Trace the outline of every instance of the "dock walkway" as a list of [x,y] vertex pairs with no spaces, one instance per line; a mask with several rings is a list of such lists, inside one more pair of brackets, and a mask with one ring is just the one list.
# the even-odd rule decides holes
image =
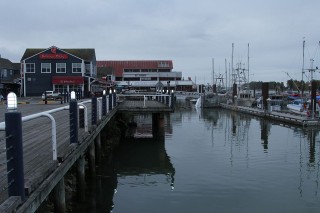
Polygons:
[[[58,167],[60,162],[62,161],[74,150],[75,146],[70,144],[69,137],[70,133],[69,120],[69,110],[66,109],[52,114],[56,122],[57,140],[57,155],[59,160],[54,162],[52,148],[51,120],[46,117],[42,117],[28,121],[22,123],[24,159],[25,189],[27,196],[33,192],[47,176],[53,172]],[[6,152],[5,131],[0,131],[0,190],[0,203],[7,199],[7,179],[6,156]],[[69,105],[56,102],[45,105],[44,103],[22,104],[18,106],[18,112],[21,112],[22,117],[49,110],[62,107],[66,107]],[[6,105],[0,105],[0,122],[3,122],[6,109]],[[90,134],[84,131],[84,129],[79,129],[79,141],[83,140]],[[91,104],[86,104],[89,115],[91,115]],[[91,116],[89,116],[89,123],[91,123]]]
[[[123,100],[115,107],[116,96],[111,103],[111,111],[108,99],[106,101],[107,114],[103,116],[103,107],[102,100],[97,100],[98,107],[94,107],[91,99],[78,101],[78,107],[83,104],[87,110],[87,115],[88,131],[79,125],[78,132],[78,143],[70,144],[70,122],[69,103],[63,104],[59,101],[52,101],[46,104],[40,99],[31,99],[20,101],[17,111],[23,116],[22,121],[25,117],[32,116],[40,112],[50,112],[50,115],[54,118],[56,125],[57,160],[54,160],[54,150],[52,141],[52,120],[47,117],[41,117],[22,122],[23,154],[24,178],[24,187],[26,194],[26,200],[21,203],[20,197],[8,197],[7,161],[6,150],[6,140],[5,131],[0,131],[0,205],[0,213],[5,207],[5,212],[34,212],[43,201],[74,164],[87,150],[96,139],[104,127],[117,112],[173,112],[173,108],[168,106],[169,103],[165,104],[154,100],[146,100],[144,96],[142,101],[135,101]],[[6,104],[0,104],[0,123],[1,130],[4,130],[3,125],[5,118],[6,108]],[[98,122],[93,126],[92,115],[96,115]],[[93,114],[95,108],[97,111]],[[58,107],[60,111],[56,111]],[[5,204],[8,203],[9,207]]]
[[270,112],[255,108],[239,106],[237,106],[225,104],[220,103],[220,107],[236,111],[253,115],[269,119],[275,120],[286,123],[294,125],[303,126],[301,127],[314,126],[320,126],[320,122],[319,118],[315,118],[313,119],[309,117],[306,115],[298,115],[282,112],[272,111]]

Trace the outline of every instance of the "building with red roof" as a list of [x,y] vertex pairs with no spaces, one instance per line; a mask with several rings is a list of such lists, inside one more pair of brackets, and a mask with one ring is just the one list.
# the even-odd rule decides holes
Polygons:
[[118,85],[123,85],[125,84],[139,90],[144,90],[151,91],[155,90],[157,83],[159,86],[159,82],[167,88],[165,89],[176,90],[192,91],[193,82],[189,79],[184,81],[182,77],[182,72],[173,71],[173,64],[172,60],[130,60],[128,61],[97,61],[97,67],[98,71],[104,69],[108,70],[110,72],[105,74],[108,79],[114,81]]

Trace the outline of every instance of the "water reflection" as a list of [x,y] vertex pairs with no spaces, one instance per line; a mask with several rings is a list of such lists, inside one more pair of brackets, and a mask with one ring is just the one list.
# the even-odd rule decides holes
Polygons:
[[263,119],[262,118],[260,122],[261,134],[261,141],[265,152],[267,152],[268,148],[268,138],[270,130],[270,125],[269,121]]
[[[316,212],[320,211],[319,182],[320,155],[319,148],[320,138],[318,129],[306,129],[294,127],[244,114],[218,109],[205,109],[198,112],[191,108],[178,109],[170,116],[164,116],[164,127],[166,136],[158,138],[138,138],[122,141],[119,147],[113,153],[113,157],[99,171],[92,193],[87,194],[91,200],[86,212],[103,212],[109,211],[120,212],[248,212]],[[146,116],[134,119],[138,124],[138,131],[150,130],[152,121]]]

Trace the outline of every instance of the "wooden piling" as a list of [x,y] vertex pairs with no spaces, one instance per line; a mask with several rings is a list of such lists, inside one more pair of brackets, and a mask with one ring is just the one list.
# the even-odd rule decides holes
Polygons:
[[93,143],[91,143],[89,147],[88,154],[88,159],[89,169],[89,173],[91,176],[95,176],[95,144]]
[[78,200],[80,201],[84,201],[85,199],[85,159],[83,155],[81,155],[77,161],[77,188]]
[[101,137],[100,132],[96,137],[94,141],[95,143],[95,151],[96,159],[96,163],[99,164],[101,163]]
[[54,190],[54,211],[57,212],[62,213],[66,212],[65,192],[65,187],[64,178],[62,178],[55,187]]

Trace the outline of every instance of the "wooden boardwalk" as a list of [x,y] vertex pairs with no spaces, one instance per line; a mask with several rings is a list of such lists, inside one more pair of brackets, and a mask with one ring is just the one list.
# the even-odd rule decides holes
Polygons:
[[[57,152],[58,160],[53,160],[52,143],[52,125],[51,120],[47,117],[42,117],[27,121],[22,122],[24,166],[25,188],[27,198],[17,212],[32,212],[36,210],[34,203],[45,199],[57,183],[73,165],[76,161],[88,148],[109,120],[118,112],[172,112],[172,109],[166,105],[153,100],[143,101],[123,101],[99,121],[97,125],[91,126],[91,103],[89,99],[84,105],[88,108],[88,116],[89,131],[85,132],[84,128],[78,128],[78,144],[70,144],[70,129],[68,103],[62,104],[58,101],[52,101],[47,104],[37,99],[26,102],[29,104],[18,104],[18,112],[21,112],[22,117],[31,115],[37,113],[58,108],[64,108],[66,109],[49,114],[54,117],[56,122],[57,142]],[[8,199],[7,182],[6,153],[6,146],[5,131],[0,131],[0,204]],[[6,111],[6,105],[0,104],[0,122],[4,122],[4,118]]]
[[[25,187],[27,193],[29,194],[33,192],[45,178],[49,176],[59,165],[59,161],[53,161],[51,131],[52,127],[51,124],[51,120],[46,117],[41,117],[39,118],[28,121],[22,123],[23,139],[24,161]],[[56,122],[57,134],[57,150],[58,158],[62,160],[66,158],[72,151],[75,148],[74,145],[70,145],[69,138],[70,133],[69,122],[69,110],[64,110],[62,111],[50,114],[54,117]],[[6,163],[5,131],[0,131],[0,177],[1,175],[0,184],[0,201],[3,202],[3,200],[7,198],[7,186]],[[54,102],[46,105],[43,103],[24,104],[18,105],[18,111],[24,116],[65,106],[69,104],[62,104],[58,102]],[[6,105],[0,105],[0,122],[3,122],[6,109]],[[90,134],[84,131],[84,129],[79,129],[79,141],[82,140]],[[91,104],[87,104],[89,114],[91,111]],[[91,116],[89,116],[89,123],[91,123]]]

